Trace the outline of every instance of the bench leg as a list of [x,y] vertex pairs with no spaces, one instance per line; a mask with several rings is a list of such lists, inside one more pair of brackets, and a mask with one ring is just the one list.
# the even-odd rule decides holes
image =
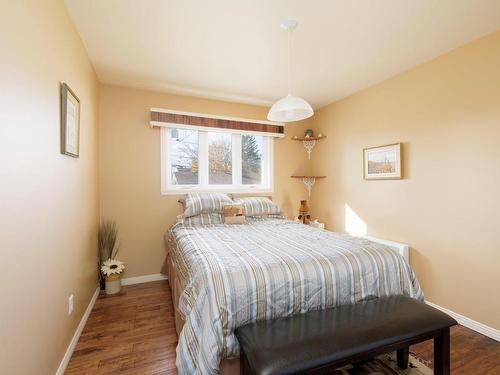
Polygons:
[[251,375],[251,371],[249,366],[248,361],[243,351],[241,349],[240,351],[240,375]]
[[397,364],[400,369],[406,369],[408,368],[409,358],[409,346],[398,350],[397,351]]
[[434,374],[441,375],[450,375],[450,341],[449,328],[441,330],[441,335],[434,338]]

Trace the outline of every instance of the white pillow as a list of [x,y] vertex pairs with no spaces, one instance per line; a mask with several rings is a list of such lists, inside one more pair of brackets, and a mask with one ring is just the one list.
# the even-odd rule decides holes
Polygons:
[[208,213],[217,212],[222,213],[224,205],[233,203],[232,199],[226,194],[222,193],[188,193],[184,201],[185,208],[184,215],[186,218],[191,216],[198,215],[202,213]]
[[280,215],[281,213],[279,206],[272,202],[269,198],[265,197],[245,197],[241,198],[237,198],[234,203],[241,204],[244,208],[244,214],[247,216],[253,216],[276,215]]
[[181,215],[177,216],[177,223],[181,223],[186,226],[207,225],[224,224],[224,216],[220,213],[214,212],[212,213],[204,213],[188,217]]

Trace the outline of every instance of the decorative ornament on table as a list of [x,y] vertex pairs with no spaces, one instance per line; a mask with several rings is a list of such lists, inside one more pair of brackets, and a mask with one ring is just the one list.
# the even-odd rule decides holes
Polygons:
[[307,129],[305,132],[305,137],[308,138],[313,137],[314,134],[312,129]]
[[310,218],[309,207],[307,201],[308,200],[301,200],[301,205],[299,209],[299,213],[298,220],[304,224],[309,224],[310,222]]

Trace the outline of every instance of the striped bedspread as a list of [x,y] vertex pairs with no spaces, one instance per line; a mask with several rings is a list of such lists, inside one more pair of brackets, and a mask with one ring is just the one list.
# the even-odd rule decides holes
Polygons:
[[392,250],[373,242],[314,228],[282,219],[250,220],[248,224],[238,225],[194,225],[176,224],[170,229],[169,236],[171,257],[180,280],[182,292],[179,302],[179,309],[185,320],[177,348],[177,365],[180,375],[203,374],[218,374],[221,359],[239,355],[239,347],[233,332],[239,326],[258,320],[263,320],[360,301],[368,297],[401,294],[422,300],[423,294],[413,271],[401,256]]

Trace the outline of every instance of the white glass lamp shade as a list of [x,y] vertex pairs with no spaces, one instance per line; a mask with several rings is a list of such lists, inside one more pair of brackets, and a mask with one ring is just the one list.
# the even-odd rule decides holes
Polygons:
[[313,109],[308,102],[301,98],[289,95],[274,103],[269,112],[267,117],[269,121],[284,122],[290,122],[302,120],[311,117],[314,113]]

